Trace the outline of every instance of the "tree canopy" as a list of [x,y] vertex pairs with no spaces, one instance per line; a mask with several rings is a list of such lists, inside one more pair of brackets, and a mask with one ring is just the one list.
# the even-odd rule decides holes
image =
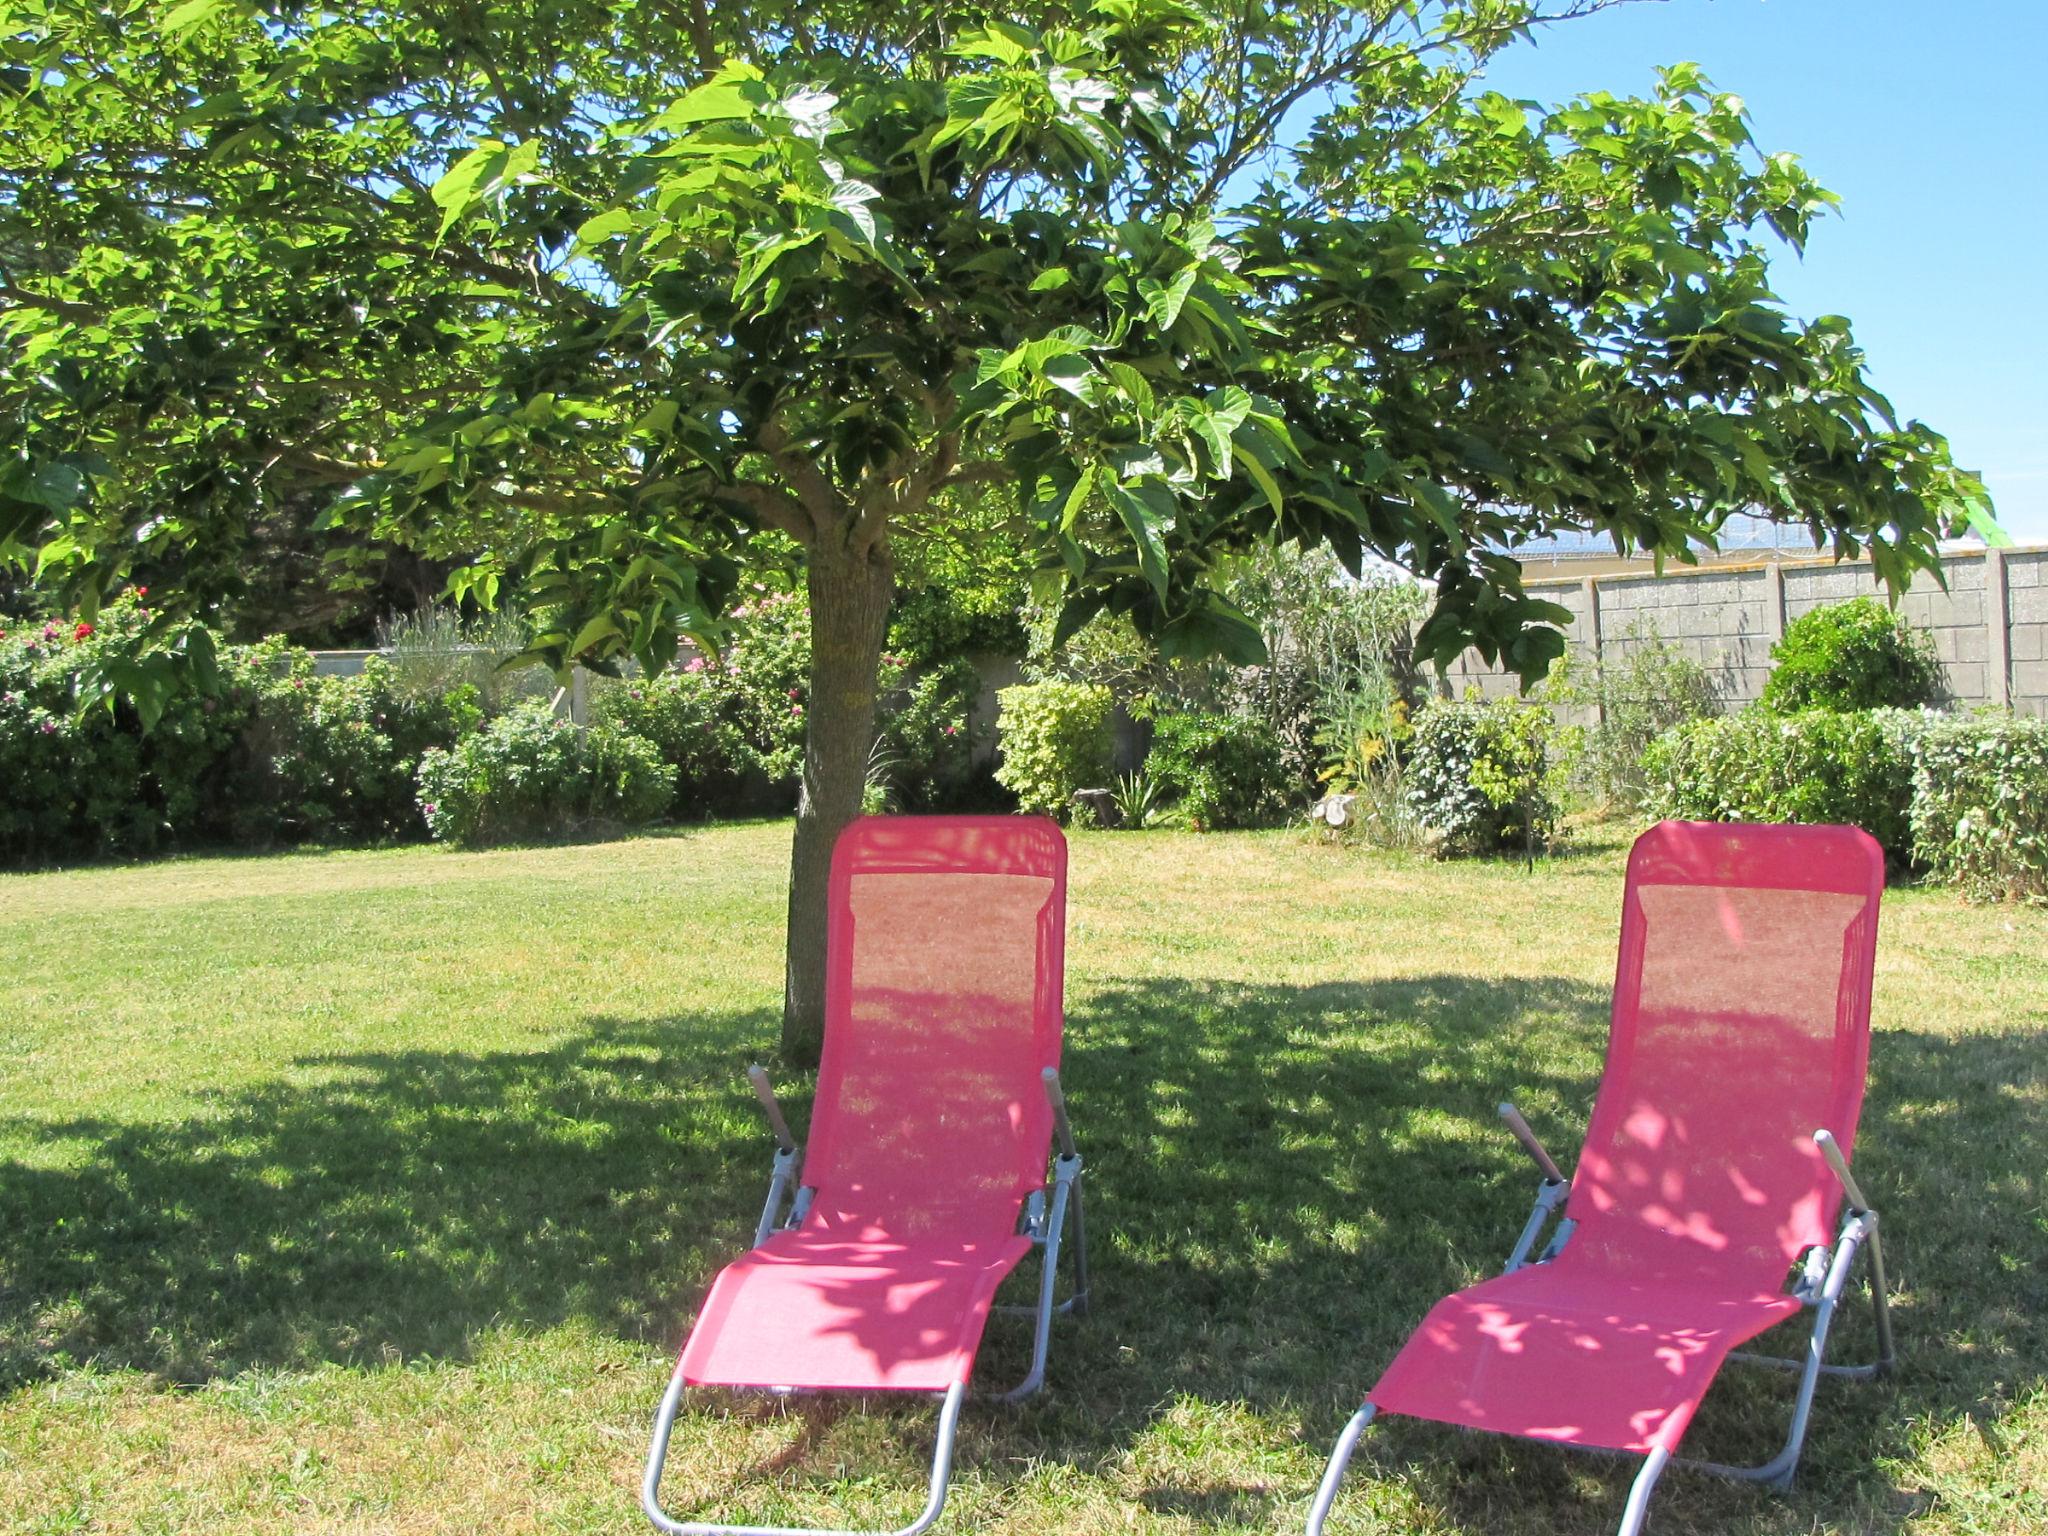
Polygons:
[[1846,321],[1792,319],[1767,286],[1772,248],[1798,248],[1832,199],[1793,158],[1757,149],[1740,103],[1680,64],[1645,99],[1597,95],[1551,109],[1475,89],[1484,61],[1535,25],[1600,8],[1602,0],[1322,0],[1274,9],[1227,0],[1081,0],[996,11],[960,3],[471,2],[457,6],[220,0],[5,0],[0,51],[0,553],[84,606],[130,578],[203,606],[243,581],[251,531],[288,499],[316,494],[341,581],[398,547],[452,567],[455,593],[523,607],[546,660],[661,664],[685,635],[715,646],[748,568],[800,565],[816,611],[817,676],[795,885],[823,894],[806,852],[853,812],[896,551],[966,525],[1035,550],[1072,626],[1109,609],[1174,654],[1255,655],[1259,636],[1210,580],[1220,561],[1258,539],[1328,545],[1350,565],[1379,556],[1436,583],[1420,653],[1446,660],[1469,644],[1534,678],[1562,650],[1561,611],[1522,592],[1514,545],[1565,528],[1679,559],[1737,509],[1802,523],[1897,586],[1935,565],[1938,537],[1984,507],[1981,485],[1871,389]]

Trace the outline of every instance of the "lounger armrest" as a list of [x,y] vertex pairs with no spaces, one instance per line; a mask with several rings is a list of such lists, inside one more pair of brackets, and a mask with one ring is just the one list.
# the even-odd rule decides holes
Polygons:
[[1045,1093],[1053,1114],[1056,1131],[1063,1159],[1076,1159],[1078,1154],[1057,1069],[1048,1065],[1041,1073]]
[[1839,1181],[1854,1213],[1859,1214],[1871,1213],[1873,1209],[1863,1194],[1836,1139],[1828,1129],[1814,1131],[1813,1140]]
[[794,1154],[798,1145],[784,1117],[765,1068],[756,1062],[747,1068],[746,1075],[762,1107],[778,1146],[783,1152]]
[[1520,1112],[1511,1102],[1503,1102],[1498,1107],[1498,1112],[1509,1130],[1536,1164],[1547,1182],[1557,1184],[1569,1182]]

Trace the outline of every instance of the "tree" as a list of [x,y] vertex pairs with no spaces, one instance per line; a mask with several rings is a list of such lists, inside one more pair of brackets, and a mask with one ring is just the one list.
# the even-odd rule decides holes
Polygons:
[[351,569],[385,546],[453,564],[456,595],[520,604],[549,663],[663,662],[683,635],[716,646],[746,571],[798,565],[814,612],[810,726],[792,864],[784,1050],[814,1057],[821,1025],[824,876],[833,836],[857,808],[897,554],[977,519],[1038,550],[1070,628],[1103,610],[1126,615],[1168,654],[1257,655],[1258,631],[1207,580],[1225,553],[1263,539],[1328,545],[1354,567],[1370,551],[1437,582],[1419,652],[1440,660],[1471,644],[1534,678],[1561,649],[1562,610],[1523,594],[1513,544],[1564,527],[1678,558],[1736,508],[1801,522],[1902,585],[1983,494],[1929,429],[1893,420],[1840,319],[1791,321],[1765,286],[1772,239],[1797,247],[1829,198],[1792,159],[1755,150],[1739,104],[1681,65],[1644,101],[1595,96],[1551,112],[1470,89],[1486,58],[1548,16],[1535,0],[1321,0],[1277,9],[1212,0],[1078,0],[997,14],[944,0],[707,6],[702,0],[304,7],[279,0],[13,0],[3,29],[0,319],[0,552],[85,606],[141,568],[197,605],[232,591],[252,526],[284,498],[314,490]]

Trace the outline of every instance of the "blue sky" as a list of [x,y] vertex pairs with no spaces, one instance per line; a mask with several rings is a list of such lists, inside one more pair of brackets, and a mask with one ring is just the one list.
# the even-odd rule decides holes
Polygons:
[[1795,314],[1846,314],[1868,355],[1872,378],[1899,411],[1948,435],[1958,463],[1983,472],[2002,521],[2020,542],[2048,542],[2048,294],[2048,93],[2041,78],[2048,51],[2048,0],[1979,0],[1966,6],[1914,0],[1665,0],[1631,5],[1547,29],[1494,61],[1486,83],[1507,94],[1553,103],[1592,89],[1646,95],[1657,65],[1686,59],[1701,64],[1717,86],[1745,98],[1761,148],[1796,152],[1844,205],[1813,232],[1803,261],[1787,253],[1776,265],[1775,286]]

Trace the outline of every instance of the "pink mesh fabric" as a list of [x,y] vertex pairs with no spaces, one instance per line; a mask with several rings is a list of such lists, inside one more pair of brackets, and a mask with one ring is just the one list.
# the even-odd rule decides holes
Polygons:
[[720,1274],[678,1365],[693,1384],[935,1390],[967,1379],[997,1285],[1031,1246],[1015,1233],[1023,1199],[1044,1183],[1052,1124],[1041,1069],[1058,1064],[1062,1027],[1065,839],[1050,820],[1021,817],[865,818],[846,828],[834,850],[829,913],[826,1038],[802,1181],[816,1192],[801,1231],[779,1234]]
[[1438,1304],[1371,1394],[1383,1410],[1550,1439],[1633,1450],[1675,1446],[1727,1352],[1799,1308],[1782,1292],[1790,1265],[1808,1247],[1830,1241],[1842,1191],[1810,1138],[1824,1127],[1850,1148],[1862,1099],[1883,855],[1855,828],[1665,823],[1643,835],[1630,858],[1606,1068],[1566,1211],[1580,1225],[1558,1260],[1486,1282]]

